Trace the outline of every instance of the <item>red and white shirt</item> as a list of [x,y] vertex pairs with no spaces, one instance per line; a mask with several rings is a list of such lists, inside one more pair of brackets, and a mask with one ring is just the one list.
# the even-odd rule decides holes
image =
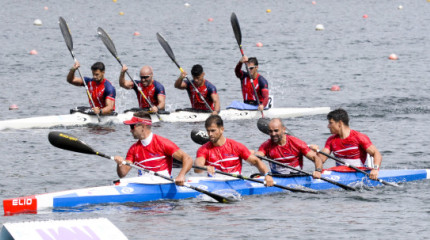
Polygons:
[[350,133],[348,137],[342,140],[338,135],[333,135],[328,138],[326,142],[325,147],[331,152],[333,152],[334,156],[343,160],[347,163],[357,167],[361,167],[364,166],[367,156],[366,149],[370,147],[372,143],[367,135],[354,130],[350,130]]
[[[132,162],[136,165],[151,171],[158,172],[166,171],[167,170],[169,174],[171,174],[173,162],[173,155],[179,148],[177,145],[168,139],[152,133],[149,137],[144,140],[140,140],[131,146],[127,154],[126,159]],[[141,171],[139,171],[139,175],[141,175]]]
[[226,142],[221,146],[213,146],[212,142],[208,142],[200,147],[197,152],[197,158],[201,157],[205,159],[205,165],[214,167],[218,170],[229,173],[237,173],[241,174],[242,166],[242,160],[250,158],[251,152],[244,145],[234,140],[226,138]]
[[[163,85],[157,81],[154,80],[152,84],[148,86],[147,87],[143,86],[142,82],[138,80],[139,81],[135,81],[147,98],[154,106],[158,106],[159,103],[158,98],[159,95],[163,97],[166,95],[165,90]],[[141,108],[150,108],[150,106],[148,103],[141,94],[135,84],[133,88],[137,96],[140,109]]]
[[[310,149],[305,142],[293,136],[286,135],[286,144],[282,146],[278,145],[277,143],[273,143],[270,139],[266,141],[260,146],[259,151],[263,153],[265,156],[275,160],[281,163],[289,165],[298,169],[303,169],[303,156],[309,153]],[[292,171],[289,168],[283,167],[276,164],[270,163],[272,173],[279,174],[288,174]]]

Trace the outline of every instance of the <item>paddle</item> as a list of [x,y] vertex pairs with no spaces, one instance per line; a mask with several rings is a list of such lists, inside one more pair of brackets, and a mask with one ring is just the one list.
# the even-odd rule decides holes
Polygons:
[[[157,33],[156,35],[159,42],[162,47],[170,58],[175,64],[179,69],[181,72],[185,72],[184,71],[177,62],[175,58],[174,54],[170,46],[166,40],[164,39],[160,33]],[[198,94],[200,98],[205,104],[208,109],[212,112],[213,112],[212,108],[209,105],[203,96],[198,90],[194,84],[193,81],[190,81],[187,76],[184,78],[190,82],[192,86]]]
[[[300,169],[297,169],[287,164],[284,164],[272,159],[268,158],[264,156],[256,155],[259,158],[280,166],[282,166],[293,170],[304,174],[309,176],[313,176],[312,174],[307,172]],[[352,191],[356,191],[356,189],[349,186],[332,180],[328,178],[322,177],[320,179],[340,187],[346,190]]]
[[[215,170],[215,174],[216,173],[237,178],[250,181],[259,183],[264,184],[264,181],[262,181],[255,179],[246,177],[240,174],[236,174],[223,172],[218,170]],[[305,189],[293,188],[276,184],[272,185],[275,187],[276,187],[294,192],[298,192],[309,193],[317,194],[318,192],[312,189]],[[197,169],[206,170],[208,169],[205,167],[204,167],[193,165],[192,167]]]
[[[209,141],[209,138],[206,132],[206,131],[195,129],[194,128],[191,132],[191,137],[194,142],[198,144],[202,145]],[[289,190],[294,192],[295,191],[310,193],[315,193],[317,192],[311,189],[297,189],[275,184],[274,186],[280,188]],[[216,170],[216,172],[222,174],[247,180],[253,181],[256,179],[248,178],[247,178],[241,175],[235,174],[226,173]],[[194,165],[193,166],[193,167],[201,169],[202,168]],[[257,181],[261,183],[261,181],[255,180]],[[207,169],[203,169],[201,170],[205,170]]]
[[[59,20],[59,25],[64,39],[73,59],[76,64],[77,60],[74,54],[73,49],[73,43],[71,33],[69,28],[64,18],[60,17]],[[88,88],[84,78],[83,78],[79,69],[78,67],[77,69],[78,73],[84,84],[84,86],[86,90],[87,95],[90,101],[92,106],[90,107],[95,107],[95,105]],[[97,113],[98,122],[102,122],[101,121],[99,114]]]
[[[240,27],[239,22],[235,13],[233,12],[231,15],[231,23],[235,37],[239,47],[242,57],[244,56],[244,52],[242,48],[242,36]],[[257,103],[259,105],[260,105],[260,101],[258,97],[257,92],[254,85],[253,80],[248,68],[248,65],[245,63],[246,70],[250,79],[250,81],[252,85],[255,97],[256,97]],[[262,118],[264,118],[264,115],[263,110],[261,110]]]
[[[98,34],[100,37],[102,41],[109,51],[114,57],[123,68],[123,64],[118,56],[115,46],[109,35],[100,27],[97,30]],[[151,108],[153,108],[153,105],[151,101],[146,96],[143,92],[139,85],[137,84],[127,71],[126,72],[127,74],[130,79],[134,84],[140,93]],[[162,120],[158,112],[154,112],[159,120],[162,121]]]
[[[369,173],[358,168],[345,162],[342,160],[332,156],[326,153],[321,151],[318,148],[317,152],[329,158],[334,160],[339,163],[351,168],[359,172],[364,174],[368,177],[370,177],[370,175]],[[374,180],[376,181],[377,181],[385,185],[397,187],[399,187],[400,186],[395,183],[388,182],[378,178]],[[373,180],[375,179],[371,179]]]
[[[209,141],[209,140],[208,136],[206,132],[202,130],[193,129],[191,133],[191,137],[194,142],[201,145]],[[309,176],[313,176],[312,174],[304,171],[300,169],[297,169],[291,166],[287,165],[266,157],[258,155],[255,155],[259,158],[273,163],[299,172]],[[341,183],[339,183],[327,178],[322,177],[319,179],[326,181],[342,188],[346,190],[355,191],[356,189]]]
[[[364,174],[369,177],[371,175],[370,174],[362,170],[347,163],[326,153],[319,150],[317,150],[317,152],[323,155],[336,161],[337,162],[353,169]],[[269,134],[268,123],[271,120],[269,119],[259,119],[257,123],[257,126],[260,131],[266,134]],[[378,179],[375,180],[386,185],[399,187],[397,184],[393,183],[387,182],[378,178]],[[291,130],[290,132],[287,128],[287,134],[292,135]]]
[[[92,154],[100,156],[109,159],[114,160],[114,156],[109,156],[102,153],[94,150],[88,145],[84,142],[73,136],[65,133],[59,132],[54,131],[49,133],[48,137],[49,141],[53,146],[66,150],[87,154]],[[205,194],[213,198],[219,202],[224,203],[231,202],[237,200],[230,198],[226,198],[222,196],[205,190],[188,184],[189,183],[184,183],[184,186]],[[169,177],[163,175],[156,172],[151,171],[129,163],[123,160],[122,164],[141,170],[148,173],[162,178],[169,181],[174,182],[174,180]]]

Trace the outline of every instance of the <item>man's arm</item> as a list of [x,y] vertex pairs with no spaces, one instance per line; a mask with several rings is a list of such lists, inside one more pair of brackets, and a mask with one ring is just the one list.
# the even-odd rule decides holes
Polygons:
[[176,87],[174,88],[181,89],[186,89],[187,85],[183,80],[187,75],[188,74],[184,71],[182,72],[181,73],[179,77],[175,82],[174,86]]
[[261,174],[265,175],[265,178],[266,186],[273,186],[274,184],[273,178],[269,175],[266,175],[269,171],[265,164],[257,157],[255,155],[251,154],[246,161],[253,165],[257,167],[257,168]]
[[[121,163],[125,160],[120,156],[115,156],[114,159],[117,164],[117,173],[120,178],[122,178],[126,176],[130,170],[131,168],[130,166],[124,165]],[[132,162],[128,161],[127,162],[132,164]]]
[[121,72],[120,71],[119,84],[120,86],[126,89],[132,89],[134,85],[133,81],[125,79],[125,74],[128,69],[126,65],[123,65]]
[[370,178],[375,180],[378,178],[379,170],[380,165],[381,167],[382,160],[382,156],[376,147],[372,144],[371,146],[366,149],[366,152],[370,154],[371,157],[372,155],[374,162],[374,166],[377,166],[378,169],[372,169],[370,173]]
[[185,174],[191,169],[192,165],[192,160],[190,156],[183,151],[184,150],[179,149],[173,154],[173,158],[178,160],[182,162],[182,166],[181,170],[175,179],[175,184],[180,186],[184,185],[185,181]]
[[70,70],[67,76],[67,82],[76,86],[82,86],[84,81],[83,79],[79,77],[75,77],[75,72],[80,66],[79,62],[76,61],[73,66]]
[[216,114],[219,114],[220,112],[220,104],[219,95],[217,93],[213,93],[212,95],[211,93],[211,97],[214,104],[214,114],[216,111]]
[[323,162],[321,158],[313,151],[309,151],[305,156],[309,159],[313,161],[315,165],[315,171],[313,173],[313,177],[316,178],[321,178],[321,174],[323,166]]

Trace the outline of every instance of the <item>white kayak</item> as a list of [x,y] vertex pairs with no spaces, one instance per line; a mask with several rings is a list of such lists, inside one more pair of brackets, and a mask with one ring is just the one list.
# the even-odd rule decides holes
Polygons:
[[[0,121],[0,130],[11,129],[49,128],[58,127],[81,126],[94,124],[95,125],[121,124],[123,121],[131,119],[134,112],[130,111],[128,112],[110,116],[101,116],[101,121],[99,122],[96,115],[79,112],[75,112],[65,115],[56,115],[17,119],[6,120]],[[271,108],[264,111],[264,117],[273,118],[288,118],[312,115],[321,114],[326,114],[330,111],[330,107],[315,107],[313,108]],[[211,113],[186,111],[176,111],[168,114],[159,114],[162,122],[204,122]],[[261,118],[261,112],[253,110],[246,110],[228,109],[220,111],[220,116],[225,120],[235,120],[256,119]],[[160,121],[155,114],[151,114],[152,121],[156,123]]]

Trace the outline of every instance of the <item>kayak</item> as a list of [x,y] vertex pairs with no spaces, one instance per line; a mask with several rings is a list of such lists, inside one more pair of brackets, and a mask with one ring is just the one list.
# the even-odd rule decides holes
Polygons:
[[[0,121],[0,130],[11,129],[49,128],[58,127],[80,126],[89,125],[97,125],[122,124],[123,121],[131,119],[134,111],[129,111],[125,113],[105,116],[100,116],[101,121],[99,122],[96,115],[77,111],[71,111],[71,114],[63,115],[56,115],[6,120]],[[325,114],[330,111],[330,107],[316,107],[312,108],[272,108],[264,111],[264,116],[271,118],[288,118],[320,114]],[[186,110],[182,111],[176,111],[171,113],[159,114],[161,121],[168,122],[204,122],[211,113],[203,112],[197,112]],[[225,109],[220,112],[220,116],[225,120],[234,120],[257,119],[262,117],[260,111],[250,110]],[[155,114],[151,114],[152,122],[159,122],[160,120]]]
[[[192,189],[176,185],[171,182],[152,175],[144,175],[140,177],[124,178],[115,184],[108,186],[95,187],[63,191],[51,193],[40,194],[3,200],[4,215],[11,215],[19,213],[35,213],[56,210],[66,211],[67,208],[80,207],[87,205],[98,204],[137,202],[143,202],[161,200],[171,200],[193,198],[199,197],[203,194]],[[271,194],[269,193],[286,192],[283,189],[274,187],[265,187],[263,184],[229,177],[218,178],[218,176],[213,178],[207,177],[190,177],[187,182],[193,186],[212,192],[227,191],[232,191],[242,195]],[[342,167],[334,167],[323,172],[322,176],[350,186],[365,186],[372,187],[381,185],[382,183],[368,179],[363,173],[339,171]],[[316,190],[320,190],[339,189],[339,187],[325,181],[307,176],[294,176],[290,177],[273,177],[275,182],[279,185],[287,186],[295,188],[302,188],[304,187]],[[427,179],[430,179],[430,169],[417,169],[415,170],[380,170],[379,175],[380,179],[390,182],[404,182]]]

